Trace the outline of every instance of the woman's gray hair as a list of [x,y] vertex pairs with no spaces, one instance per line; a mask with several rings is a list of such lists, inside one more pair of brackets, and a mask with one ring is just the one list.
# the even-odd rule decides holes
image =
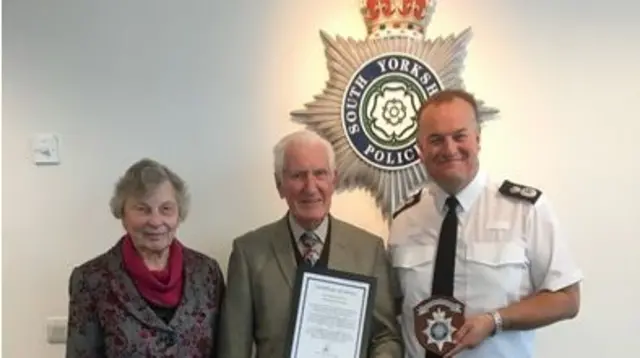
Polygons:
[[110,202],[110,209],[115,218],[120,219],[123,217],[125,203],[127,199],[134,198],[143,198],[160,185],[169,180],[175,190],[180,222],[185,220],[189,209],[190,199],[186,183],[174,172],[167,167],[151,159],[145,158],[138,161],[128,168],[124,175],[116,183],[114,192]]
[[315,132],[307,130],[300,130],[289,134],[280,139],[273,149],[274,161],[274,173],[277,183],[281,183],[284,172],[285,153],[288,146],[294,143],[317,144],[322,144],[325,149],[329,165],[329,170],[334,171],[335,169],[335,153],[333,147],[329,141]]

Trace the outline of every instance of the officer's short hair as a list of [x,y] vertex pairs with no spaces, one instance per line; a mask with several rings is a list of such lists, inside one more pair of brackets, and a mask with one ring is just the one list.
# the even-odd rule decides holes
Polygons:
[[423,113],[427,107],[437,105],[435,106],[445,103],[450,102],[456,99],[462,100],[468,103],[473,109],[475,119],[478,124],[479,122],[478,104],[474,96],[470,93],[464,90],[460,89],[445,89],[431,95],[421,106],[417,114],[416,118],[419,122]]

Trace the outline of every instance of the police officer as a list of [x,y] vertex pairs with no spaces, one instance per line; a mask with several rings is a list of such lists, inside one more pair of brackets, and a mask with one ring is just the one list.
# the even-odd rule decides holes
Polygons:
[[[389,249],[399,284],[399,303],[403,337],[408,358],[443,357],[474,358],[528,358],[533,356],[534,329],[577,316],[579,309],[581,272],[572,259],[565,239],[547,198],[540,190],[507,180],[494,181],[480,167],[478,155],[480,148],[480,126],[478,120],[478,106],[473,96],[463,90],[449,89],[435,94],[424,103],[418,113],[419,126],[417,138],[422,160],[431,182],[396,213],[390,229]],[[446,298],[452,304],[458,302],[464,305],[456,325],[455,309],[442,306],[435,311],[429,309],[429,301],[437,296]]]

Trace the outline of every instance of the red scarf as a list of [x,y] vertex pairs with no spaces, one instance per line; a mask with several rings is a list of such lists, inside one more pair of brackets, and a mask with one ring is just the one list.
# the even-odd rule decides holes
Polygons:
[[175,238],[169,248],[169,255],[167,265],[162,271],[153,271],[149,270],[134,245],[132,240],[128,234],[123,239],[122,249],[123,261],[125,269],[132,279],[136,287],[142,296],[149,301],[157,305],[167,307],[174,307],[178,305],[182,296],[183,270],[183,245]]

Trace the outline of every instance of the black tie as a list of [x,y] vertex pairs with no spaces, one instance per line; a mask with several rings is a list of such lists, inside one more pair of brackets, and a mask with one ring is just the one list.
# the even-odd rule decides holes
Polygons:
[[[458,220],[456,212],[458,202],[455,197],[451,196],[446,199],[446,204],[448,210],[441,227],[438,243],[432,286],[432,295],[440,295],[452,297],[454,290],[454,275]],[[426,358],[439,358],[440,355],[427,351]]]

